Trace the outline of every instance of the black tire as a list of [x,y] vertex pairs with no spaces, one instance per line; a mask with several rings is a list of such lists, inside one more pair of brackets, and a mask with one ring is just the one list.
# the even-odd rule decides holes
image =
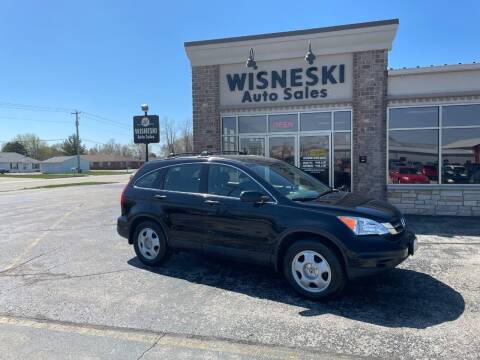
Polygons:
[[[135,229],[133,237],[133,244],[135,252],[139,260],[144,264],[150,266],[157,266],[161,264],[166,258],[169,252],[168,251],[167,243],[165,237],[161,228],[158,224],[152,221],[147,221],[139,224]],[[155,253],[151,252],[153,258],[149,258],[143,255],[139,248],[143,246],[142,245],[140,239],[140,234],[145,231],[149,229],[153,230],[158,239],[159,246],[158,253],[154,256]]]
[[[291,245],[286,252],[283,262],[283,267],[284,275],[289,283],[295,291],[307,298],[314,300],[325,300],[340,296],[347,282],[347,278],[341,261],[335,251],[326,245],[319,241],[314,239],[304,239],[296,242]],[[299,285],[293,273],[292,263],[297,255],[303,251],[312,251],[317,253],[326,260],[330,268],[330,275],[326,277],[330,276],[330,281],[327,287],[323,290],[312,288],[312,290],[308,291]],[[299,276],[297,271],[297,273],[297,279]]]

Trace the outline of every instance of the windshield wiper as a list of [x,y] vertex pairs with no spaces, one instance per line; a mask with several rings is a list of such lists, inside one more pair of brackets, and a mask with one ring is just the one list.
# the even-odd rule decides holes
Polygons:
[[320,196],[317,196],[313,197],[295,197],[290,200],[297,201],[311,201],[316,199]]

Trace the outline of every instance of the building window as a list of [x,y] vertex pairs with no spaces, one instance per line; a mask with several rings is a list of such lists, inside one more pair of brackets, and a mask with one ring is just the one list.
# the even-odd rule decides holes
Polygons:
[[237,147],[236,143],[237,137],[235,136],[223,136],[222,139],[222,151],[228,152],[229,151],[236,151]]
[[351,132],[335,132],[334,135],[333,145],[334,151],[333,155],[334,177],[334,188],[342,188],[346,190],[350,191],[351,185]]
[[389,183],[410,184],[480,184],[480,105],[470,104],[466,105],[449,105],[426,107],[394,108],[389,110],[388,162],[389,166],[388,173]]
[[349,111],[338,111],[334,112],[334,130],[337,131],[350,131],[351,129],[351,112]]
[[238,133],[267,133],[267,126],[266,121],[267,117],[264,115],[260,116],[238,116]]
[[295,165],[327,184],[347,190],[351,190],[351,158],[352,154],[351,133],[351,110],[339,110],[338,111],[298,112],[277,114],[226,116],[222,118],[222,151],[240,151],[247,154],[273,157]]
[[453,184],[457,183],[464,184],[480,184],[480,126],[476,128],[445,128],[442,132],[442,184]]
[[280,114],[276,115],[268,115],[268,124],[269,132],[298,132],[298,114]]
[[237,117],[222,117],[222,141],[221,145],[222,151],[228,152],[229,151],[233,151],[231,152],[237,151],[237,136],[238,132],[237,127]]
[[311,113],[301,113],[300,115],[301,127],[301,131],[327,131],[331,130],[331,116],[332,116],[331,112],[315,112]]
[[438,107],[413,107],[409,108],[398,108],[390,109],[389,116],[389,125],[391,129],[403,128],[415,128],[438,127],[439,119],[439,111]]

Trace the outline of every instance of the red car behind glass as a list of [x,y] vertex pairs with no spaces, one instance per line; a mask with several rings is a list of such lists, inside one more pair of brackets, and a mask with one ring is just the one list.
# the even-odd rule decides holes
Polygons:
[[417,168],[413,167],[406,166],[402,166],[397,169],[390,171],[390,178],[392,183],[411,184],[429,184],[429,178],[421,173]]
[[437,180],[438,178],[438,174],[436,166],[432,165],[424,165],[422,168],[422,174],[426,176],[431,180]]

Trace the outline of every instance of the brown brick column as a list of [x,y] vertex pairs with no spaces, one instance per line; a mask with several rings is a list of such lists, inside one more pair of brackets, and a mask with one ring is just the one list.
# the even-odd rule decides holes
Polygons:
[[[371,51],[359,52],[353,54],[353,177],[353,191],[367,196],[382,200],[386,200],[386,157],[387,153],[386,142],[386,117],[387,95],[387,60],[388,54],[387,50],[375,50]],[[359,156],[367,156],[367,163],[359,163]]]
[[194,151],[198,152],[207,150],[210,151],[219,151],[221,138],[220,129],[220,114],[219,110],[220,102],[219,77],[219,65],[210,65],[208,66],[197,66],[192,68],[192,86],[193,108],[193,139]]

